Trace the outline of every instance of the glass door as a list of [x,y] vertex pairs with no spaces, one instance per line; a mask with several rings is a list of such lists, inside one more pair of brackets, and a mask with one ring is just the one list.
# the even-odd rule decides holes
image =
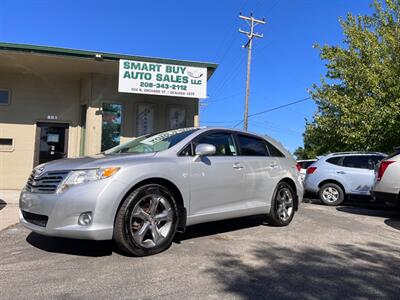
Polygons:
[[37,123],[36,143],[35,160],[35,165],[45,163],[50,161],[67,157],[68,141],[68,133],[69,125],[62,123],[43,123],[39,122],[41,123]]

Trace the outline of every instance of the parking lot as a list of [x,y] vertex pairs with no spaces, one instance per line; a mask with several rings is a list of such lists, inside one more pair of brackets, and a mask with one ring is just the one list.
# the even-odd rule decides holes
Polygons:
[[0,252],[0,299],[35,298],[109,298],[218,299],[240,299],[303,298],[307,299],[370,298],[399,298],[400,274],[400,212],[375,208],[350,206],[332,207],[309,203],[304,203],[290,226],[281,228],[271,227],[264,223],[262,217],[252,217],[199,225],[188,229],[186,233],[179,236],[168,250],[158,255],[142,258],[127,257],[115,252],[111,242],[78,241],[44,237],[29,232],[18,224],[0,232],[1,247]]

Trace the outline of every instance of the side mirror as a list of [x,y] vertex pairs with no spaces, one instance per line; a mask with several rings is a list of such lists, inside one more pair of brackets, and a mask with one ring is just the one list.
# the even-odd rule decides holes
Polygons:
[[198,156],[202,156],[213,155],[216,153],[216,149],[214,145],[208,144],[198,144],[195,149],[195,155]]

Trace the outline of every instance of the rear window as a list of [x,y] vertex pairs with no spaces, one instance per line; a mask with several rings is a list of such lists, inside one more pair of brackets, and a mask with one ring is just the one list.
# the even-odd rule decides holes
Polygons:
[[281,152],[274,146],[270,143],[266,141],[264,141],[267,146],[267,147],[269,151],[270,156],[277,157],[285,157],[285,155]]
[[310,165],[314,163],[314,161],[306,161],[301,163],[301,167],[304,169],[307,169]]
[[342,157],[338,156],[339,157],[332,157],[326,160],[327,162],[335,165],[339,165],[339,166],[341,165],[341,161]]
[[263,141],[263,140],[249,136],[239,135],[238,138],[241,151],[241,155],[246,156],[268,156],[266,145]]

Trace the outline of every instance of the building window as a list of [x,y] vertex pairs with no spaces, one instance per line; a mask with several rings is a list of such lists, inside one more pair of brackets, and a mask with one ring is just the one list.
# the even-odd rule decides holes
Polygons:
[[153,104],[139,104],[138,107],[136,120],[137,136],[141,136],[147,134],[153,133],[154,131],[154,125],[155,109]]
[[11,138],[0,138],[0,151],[13,151],[14,149],[14,140]]
[[113,103],[103,103],[102,108],[102,134],[101,151],[104,151],[120,144],[121,127],[122,105]]
[[8,105],[10,102],[10,90],[4,89],[0,89],[0,105]]
[[169,109],[168,117],[169,121],[169,129],[173,129],[182,128],[186,127],[186,111],[184,108],[180,107],[172,107],[170,108]]
[[85,146],[86,132],[86,128],[87,110],[87,105],[81,105],[80,108],[81,109],[80,114],[80,123],[79,123],[81,130],[80,149],[79,154],[81,155],[79,156],[84,156],[85,152]]

